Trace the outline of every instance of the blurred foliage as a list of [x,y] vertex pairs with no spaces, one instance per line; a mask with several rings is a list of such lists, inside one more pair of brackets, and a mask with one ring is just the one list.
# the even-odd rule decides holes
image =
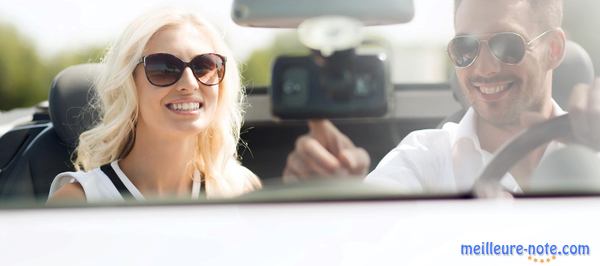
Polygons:
[[564,18],[563,25],[569,39],[573,40],[582,46],[590,55],[594,65],[596,76],[600,76],[600,1],[596,0],[564,0]]
[[283,33],[275,36],[273,42],[268,46],[254,51],[248,58],[241,67],[244,85],[248,87],[256,87],[265,86],[270,85],[272,64],[273,64],[276,57],[282,55],[290,55],[294,56],[301,55],[307,55],[310,51],[300,43],[295,32],[294,31]]
[[32,41],[22,36],[13,26],[6,24],[0,24],[0,63],[0,110],[8,110],[14,108],[34,105],[47,99],[50,85],[52,80],[57,73],[68,66],[81,63],[99,61],[104,50],[103,48],[94,47],[81,50],[64,52],[50,58],[44,58],[40,57],[34,46]]

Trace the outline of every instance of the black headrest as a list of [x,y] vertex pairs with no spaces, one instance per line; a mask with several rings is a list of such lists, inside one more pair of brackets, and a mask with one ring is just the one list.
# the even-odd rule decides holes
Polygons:
[[592,84],[594,79],[595,72],[593,64],[590,56],[583,47],[576,43],[571,41],[567,41],[565,57],[562,63],[554,70],[553,79],[553,89],[552,93],[553,97],[562,108],[567,108],[569,98],[573,87],[579,83]]
[[60,72],[55,78],[52,83],[49,95],[49,111],[54,129],[61,140],[67,145],[71,147],[75,147],[79,136],[82,132],[91,127],[98,119],[98,113],[91,108],[90,104],[95,96],[93,85],[94,78],[99,74],[101,64],[83,64],[69,67]]
[[[553,89],[552,94],[554,99],[563,109],[567,108],[569,97],[571,93],[571,90],[576,84],[581,83],[592,84],[594,77],[594,67],[590,56],[580,45],[572,41],[567,40],[565,48],[565,56],[563,62],[553,71]],[[463,107],[468,107],[469,103],[465,98],[458,83],[455,72],[453,71],[450,77],[449,82],[455,98]]]

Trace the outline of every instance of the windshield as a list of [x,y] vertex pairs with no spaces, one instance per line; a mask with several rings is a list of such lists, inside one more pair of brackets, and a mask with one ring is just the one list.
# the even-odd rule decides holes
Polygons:
[[[569,111],[569,100],[579,83],[589,86],[600,73],[600,22],[597,18],[598,1],[566,1],[560,9],[545,4],[515,5],[496,3],[498,12],[477,11],[476,1],[430,0],[413,1],[414,16],[409,23],[361,27],[361,39],[350,49],[340,49],[328,57],[326,50],[309,49],[296,29],[256,28],[236,25],[231,18],[233,1],[147,1],[143,3],[123,1],[24,1],[20,4],[0,3],[0,151],[0,189],[7,200],[25,198],[43,203],[56,174],[76,171],[73,164],[82,163],[79,172],[88,172],[116,161],[112,168],[131,198],[171,202],[197,190],[217,200],[234,198],[280,201],[329,197],[351,199],[382,197],[446,197],[471,195],[478,183],[515,194],[556,193],[596,193],[599,187],[596,149],[580,135],[543,127],[528,143],[548,138],[534,147],[517,143],[507,158],[520,157],[506,166],[495,162],[492,167],[503,174],[483,179],[478,179],[500,150],[523,131],[547,119],[557,117]],[[58,107],[74,96],[55,87],[79,86],[76,79],[55,79],[60,72],[71,66],[91,63],[90,69],[73,71],[81,80],[111,88],[110,77],[103,80],[96,67],[122,59],[106,60],[135,19],[150,11],[165,6],[193,10],[214,27],[229,51],[202,36],[170,40],[168,26],[152,37],[141,53],[131,77],[137,88],[132,94],[136,102],[90,114],[97,98],[116,106],[119,97],[106,92],[104,99],[87,90],[75,98],[90,104]],[[157,182],[154,187],[140,176],[158,176],[144,171],[161,160],[139,146],[146,141],[157,147],[196,145],[201,148],[179,157],[204,158],[179,164],[188,177],[184,183]],[[238,71],[246,96],[239,110],[244,119],[235,124],[235,114],[212,120],[222,113],[224,90],[185,95],[187,87],[176,88],[187,79],[187,65],[202,88],[225,86]],[[197,142],[170,141],[170,137],[195,129],[198,137],[218,123],[238,143],[212,142],[220,133],[206,133],[206,141],[199,137]],[[94,127],[104,114],[106,127],[80,139],[81,133]],[[52,186],[83,182],[72,176]],[[596,129],[596,121],[582,121],[589,133]],[[53,141],[41,143],[50,129],[56,131]],[[232,160],[218,164],[221,157],[236,152]],[[328,27],[334,23],[327,20],[312,30]],[[188,124],[181,122],[195,115],[202,118]],[[108,143],[114,148],[99,149],[96,143]],[[110,121],[120,121],[121,127],[111,128]],[[40,172],[53,173],[51,177],[37,177]],[[91,199],[85,186],[78,189]],[[22,186],[21,177],[33,180]],[[163,142],[144,137],[157,135]],[[583,100],[583,110],[592,101]],[[327,44],[336,42],[336,37],[326,40]],[[522,14],[550,14],[527,17]],[[174,172],[164,169],[164,177]],[[203,45],[184,45],[196,41]],[[195,55],[215,53],[212,57]],[[173,32],[184,31],[174,26]]]

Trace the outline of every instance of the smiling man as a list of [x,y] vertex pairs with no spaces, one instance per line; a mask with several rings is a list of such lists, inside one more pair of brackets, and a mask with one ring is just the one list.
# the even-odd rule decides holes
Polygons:
[[[552,71],[562,62],[565,46],[565,34],[561,28],[562,18],[562,0],[457,0],[455,4],[455,26],[456,36],[448,43],[448,52],[454,65],[462,91],[472,105],[459,123],[447,123],[440,129],[420,130],[411,133],[379,163],[375,170],[367,176],[367,181],[395,185],[412,192],[448,192],[468,190],[472,187],[478,174],[502,145],[533,123],[565,113],[552,98]],[[289,155],[284,174],[285,180],[306,180],[318,175],[349,174],[359,175],[368,170],[369,159],[364,150],[356,147],[327,120],[309,122],[310,132],[298,139],[295,150]],[[599,86],[597,81],[595,87],[591,89],[585,85],[575,87],[569,109],[573,111],[572,120],[576,135],[587,141],[600,131],[590,126],[598,124]],[[561,144],[553,142],[532,152],[503,177],[501,184],[510,191],[519,192],[530,183],[529,177],[544,155],[558,148]]]

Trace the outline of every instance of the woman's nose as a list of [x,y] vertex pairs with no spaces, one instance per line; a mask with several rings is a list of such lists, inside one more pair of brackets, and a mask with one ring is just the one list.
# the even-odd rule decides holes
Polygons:
[[180,79],[176,84],[177,88],[177,90],[182,91],[191,91],[199,89],[199,83],[191,68],[187,67],[184,70]]

